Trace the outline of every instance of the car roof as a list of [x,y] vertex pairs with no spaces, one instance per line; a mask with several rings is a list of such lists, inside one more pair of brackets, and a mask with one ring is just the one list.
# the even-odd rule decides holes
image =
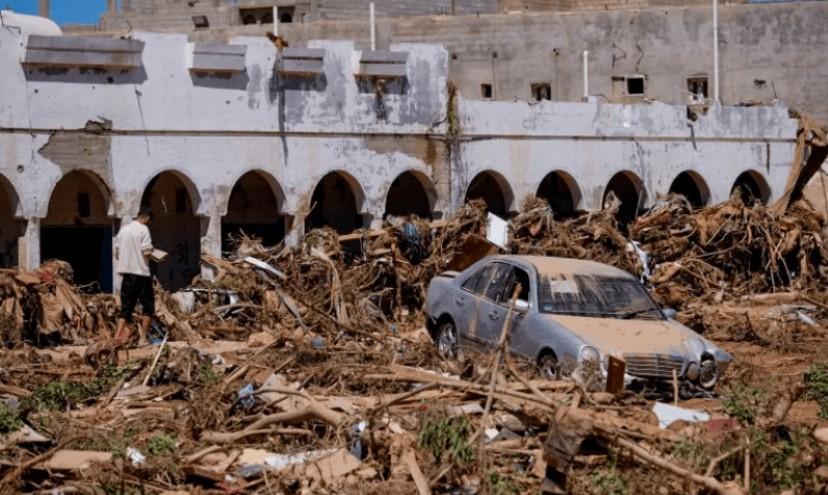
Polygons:
[[630,273],[606,264],[585,260],[571,258],[536,256],[510,255],[500,255],[493,258],[506,261],[511,260],[522,261],[535,267],[539,274],[553,275],[572,274],[615,277],[634,278]]

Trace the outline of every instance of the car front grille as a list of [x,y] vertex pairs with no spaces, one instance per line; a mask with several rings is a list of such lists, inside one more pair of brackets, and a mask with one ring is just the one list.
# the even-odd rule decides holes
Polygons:
[[658,379],[672,379],[673,373],[674,369],[678,377],[681,373],[684,363],[682,358],[669,355],[659,354],[625,354],[626,370],[628,374],[636,377]]

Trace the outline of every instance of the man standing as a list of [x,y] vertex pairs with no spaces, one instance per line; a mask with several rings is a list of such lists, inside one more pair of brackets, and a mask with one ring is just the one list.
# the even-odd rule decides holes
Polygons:
[[151,235],[148,226],[152,219],[152,211],[147,207],[142,207],[136,220],[121,228],[117,236],[115,255],[117,262],[117,272],[122,276],[121,289],[121,310],[117,323],[117,328],[115,338],[115,344],[120,347],[128,344],[131,336],[131,330],[128,325],[132,322],[132,317],[136,304],[140,301],[143,311],[139,329],[139,345],[147,345],[147,335],[155,309],[153,288],[149,265],[149,260],[153,250]]

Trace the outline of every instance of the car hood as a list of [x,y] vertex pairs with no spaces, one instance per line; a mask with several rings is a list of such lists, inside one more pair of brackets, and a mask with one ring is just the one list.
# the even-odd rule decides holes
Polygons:
[[702,337],[677,322],[670,320],[626,320],[611,318],[599,318],[558,315],[546,315],[551,319],[585,341],[586,343],[595,347],[604,355],[622,355],[626,353],[650,353],[680,355],[701,353],[708,344]]

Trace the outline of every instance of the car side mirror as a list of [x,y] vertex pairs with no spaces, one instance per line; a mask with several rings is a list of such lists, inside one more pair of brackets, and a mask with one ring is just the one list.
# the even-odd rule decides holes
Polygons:
[[517,299],[516,301],[515,299],[514,309],[519,312],[524,313],[528,312],[530,308],[529,302],[525,300]]
[[678,312],[673,308],[664,308],[662,311],[666,318],[670,319],[674,319],[677,316]]

